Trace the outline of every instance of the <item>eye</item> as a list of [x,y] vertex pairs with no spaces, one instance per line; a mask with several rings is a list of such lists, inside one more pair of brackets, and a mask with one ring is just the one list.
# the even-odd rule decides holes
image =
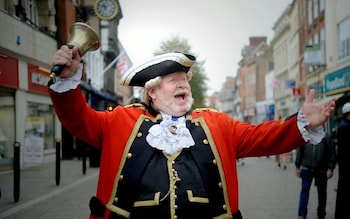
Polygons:
[[177,79],[175,78],[170,78],[166,81],[169,83],[176,83],[177,81]]
[[181,77],[181,81],[187,81],[187,77],[183,77],[182,79]]

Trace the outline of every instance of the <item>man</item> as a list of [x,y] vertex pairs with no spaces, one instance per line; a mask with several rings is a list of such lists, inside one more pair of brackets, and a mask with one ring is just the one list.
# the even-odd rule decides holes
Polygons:
[[272,155],[290,151],[299,146],[304,145],[306,141],[319,142],[324,134],[320,128],[333,113],[335,104],[333,100],[323,104],[313,104],[315,93],[311,92],[301,110],[287,120],[272,121],[256,125],[257,126],[236,121],[224,114],[208,109],[191,110],[193,98],[188,80],[191,76],[190,67],[195,64],[195,56],[175,52],[157,56],[145,63],[130,70],[123,75],[120,83],[126,86],[143,86],[144,90],[141,98],[144,103],[122,107],[118,106],[111,112],[96,112],[87,105],[79,88],[81,73],[79,66],[80,58],[76,48],[70,49],[63,45],[52,58],[52,65],[65,65],[62,73],[49,84],[49,90],[57,115],[64,126],[74,135],[101,150],[100,173],[96,197],[90,200],[91,218],[170,219],[185,219],[242,218],[238,205],[237,158]]
[[348,161],[350,152],[350,103],[345,103],[342,108],[343,117],[337,129],[337,134],[336,132],[337,140],[337,159],[339,171],[338,180],[337,193],[335,213],[335,219],[340,219],[349,216],[344,216],[348,214],[348,200],[350,196],[350,182],[349,175],[350,165],[349,167],[350,162]]
[[331,138],[327,135],[320,143],[315,145],[310,143],[308,143],[301,147],[297,149],[297,153],[295,162],[296,170],[296,175],[302,179],[301,188],[298,211],[299,219],[305,219],[307,215],[308,211],[307,210],[310,190],[313,179],[315,179],[315,185],[317,188],[318,198],[318,202],[317,213],[318,219],[324,219],[326,214],[327,192],[327,181],[333,176],[333,172],[336,163],[335,158],[335,151],[333,142]]

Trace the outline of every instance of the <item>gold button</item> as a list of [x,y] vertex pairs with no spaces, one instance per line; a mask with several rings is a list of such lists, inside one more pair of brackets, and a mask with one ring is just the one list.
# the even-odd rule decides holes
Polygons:
[[218,185],[221,189],[223,186],[222,182],[219,182]]
[[212,161],[214,165],[217,165],[217,162],[215,158],[213,161]]
[[145,121],[148,122],[151,120],[147,118],[146,117]]
[[132,158],[132,153],[128,153],[127,156],[127,158]]
[[137,137],[142,137],[142,133],[140,132],[138,132],[137,135]]
[[200,125],[199,122],[195,122],[195,126],[199,126]]
[[173,208],[178,209],[178,206],[176,205],[173,206],[175,207]]
[[174,215],[174,218],[177,219],[177,215]]
[[222,206],[224,210],[227,210],[227,206],[225,204]]
[[208,140],[206,139],[204,139],[203,142],[204,144],[208,144]]
[[118,203],[118,197],[115,197],[113,202],[114,204]]
[[124,176],[122,175],[120,175],[119,180],[123,180]]

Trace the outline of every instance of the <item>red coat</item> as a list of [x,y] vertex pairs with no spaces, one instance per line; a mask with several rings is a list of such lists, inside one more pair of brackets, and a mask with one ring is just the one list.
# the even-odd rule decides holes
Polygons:
[[[102,112],[91,109],[86,102],[79,88],[63,93],[56,93],[50,90],[49,92],[53,102],[57,115],[64,127],[68,129],[73,135],[88,142],[101,150],[100,172],[96,196],[101,200],[103,204],[107,204],[110,199],[117,174],[120,169],[120,164],[124,149],[128,142],[129,138],[134,138],[137,132],[132,130],[140,116],[145,116],[155,118],[144,108],[135,106],[127,107],[118,106],[112,112],[106,111]],[[264,123],[257,125],[251,125],[237,121],[229,117],[225,113],[214,112],[210,110],[195,110],[190,113],[190,117],[201,120],[203,128],[207,133],[209,143],[216,146],[225,178],[226,186],[226,197],[228,197],[229,203],[228,209],[232,213],[238,212],[238,185],[236,159],[244,157],[252,157],[279,154],[290,151],[305,144],[297,126],[296,116],[286,121],[273,121]],[[104,217],[108,219],[108,212]],[[91,219],[95,217],[90,216]]]

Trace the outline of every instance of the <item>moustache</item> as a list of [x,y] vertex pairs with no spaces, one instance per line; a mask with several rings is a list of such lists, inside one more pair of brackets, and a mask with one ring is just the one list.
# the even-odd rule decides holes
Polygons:
[[183,90],[179,90],[175,91],[174,95],[176,96],[181,95],[189,95],[190,93],[190,91],[186,89],[181,89]]

